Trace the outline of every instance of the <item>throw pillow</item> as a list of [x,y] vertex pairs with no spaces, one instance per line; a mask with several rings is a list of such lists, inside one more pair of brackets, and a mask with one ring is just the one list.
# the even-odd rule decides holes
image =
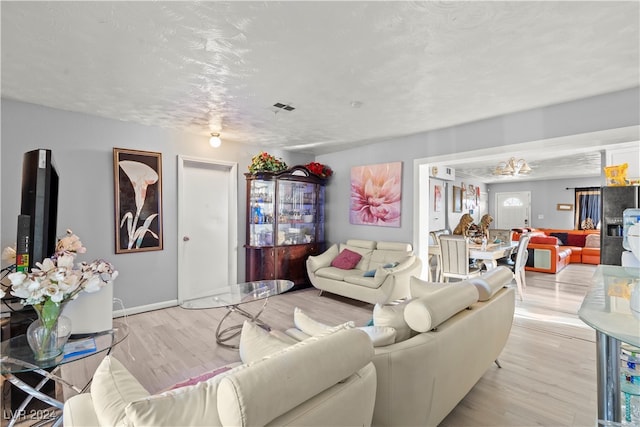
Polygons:
[[149,394],[131,373],[116,359],[112,356],[107,355],[102,361],[96,370],[93,377],[91,388],[91,394],[95,413],[100,425],[121,425],[125,417],[125,408],[132,402],[149,396]]
[[356,326],[353,321],[346,322],[336,326],[331,326],[317,321],[311,318],[299,308],[295,306],[294,311],[294,323],[295,327],[308,335],[312,336],[325,333],[335,329],[336,330],[344,328],[352,328]]
[[553,232],[548,235],[556,237],[560,240],[562,246],[566,246],[568,245],[567,241],[568,233],[557,232]]
[[585,247],[594,248],[600,248],[600,235],[598,234],[590,234],[586,236],[585,243]]
[[277,338],[253,322],[248,321],[244,321],[241,333],[239,348],[239,355],[243,363],[249,363],[263,358],[286,348],[291,345]]
[[374,347],[380,347],[390,345],[396,342],[396,331],[393,327],[370,326],[356,328],[364,331],[368,335],[371,340]]
[[219,384],[227,375],[223,374],[202,382],[133,401],[126,408],[126,422],[121,425],[136,426],[155,426],[159,427],[168,426],[205,426],[216,427],[221,426],[217,405],[211,403],[217,401],[217,391]]
[[345,248],[338,255],[331,263],[331,266],[342,269],[347,270],[353,269],[358,263],[363,256],[357,253]]
[[568,236],[567,240],[568,246],[585,247],[586,235],[582,234],[575,234],[569,233]]
[[375,304],[373,311],[373,325],[380,327],[391,327],[396,331],[395,338],[395,342],[403,341],[411,337],[411,330],[404,318],[404,312],[409,300],[393,305],[387,305]]

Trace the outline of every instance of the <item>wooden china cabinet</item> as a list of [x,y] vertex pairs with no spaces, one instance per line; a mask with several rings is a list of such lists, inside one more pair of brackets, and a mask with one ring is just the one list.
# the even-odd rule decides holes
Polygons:
[[296,286],[304,286],[309,284],[305,264],[308,256],[319,254],[325,250],[325,227],[324,208],[326,179],[313,174],[303,166],[295,166],[282,172],[259,172],[255,174],[245,174],[247,186],[246,255],[246,280],[285,279],[293,281]]

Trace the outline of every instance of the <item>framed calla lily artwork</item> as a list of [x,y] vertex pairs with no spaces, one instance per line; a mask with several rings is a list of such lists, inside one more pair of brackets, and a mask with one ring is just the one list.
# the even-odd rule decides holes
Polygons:
[[113,148],[114,171],[115,209],[115,245],[117,254],[159,250],[163,250],[162,215],[162,153],[117,148]]
[[350,219],[351,224],[393,227],[400,227],[401,207],[401,194],[402,162],[397,162],[352,167],[351,172],[351,186]]

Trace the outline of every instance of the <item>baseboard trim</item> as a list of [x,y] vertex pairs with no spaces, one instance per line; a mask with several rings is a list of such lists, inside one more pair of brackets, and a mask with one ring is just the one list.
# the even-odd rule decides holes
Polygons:
[[122,309],[113,311],[113,318],[117,318],[130,315],[167,308],[177,306],[178,304],[177,300],[173,300],[156,303],[128,308],[124,308],[118,300],[114,300],[114,305],[119,305],[123,307]]

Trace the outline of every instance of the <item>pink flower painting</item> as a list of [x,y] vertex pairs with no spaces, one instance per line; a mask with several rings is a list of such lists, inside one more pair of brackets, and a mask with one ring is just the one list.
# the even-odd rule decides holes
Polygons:
[[390,163],[353,167],[351,171],[351,190],[350,223],[391,227],[400,227],[401,203],[401,185],[402,165],[401,161]]

